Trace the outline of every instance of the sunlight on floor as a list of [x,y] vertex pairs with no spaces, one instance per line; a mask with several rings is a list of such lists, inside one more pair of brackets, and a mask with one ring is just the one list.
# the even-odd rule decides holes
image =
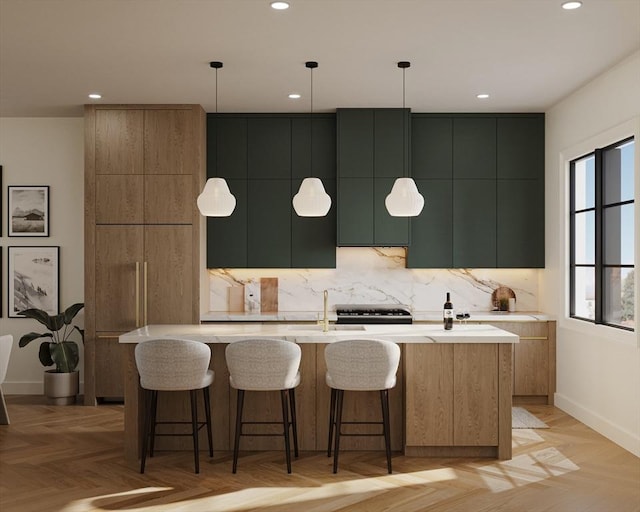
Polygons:
[[555,448],[548,448],[530,453],[517,456],[505,462],[495,463],[482,467],[477,470],[488,488],[493,492],[502,492],[541,481],[548,478],[560,476],[573,471],[581,469]]

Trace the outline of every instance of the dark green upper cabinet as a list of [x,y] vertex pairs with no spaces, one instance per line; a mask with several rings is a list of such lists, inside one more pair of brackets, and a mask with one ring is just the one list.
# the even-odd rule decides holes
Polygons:
[[[207,161],[208,177],[219,176],[226,178],[231,191],[236,197],[236,209],[229,218],[207,218],[207,268],[335,268],[336,256],[336,130],[335,115],[322,114],[314,117],[313,135],[308,116],[273,114],[209,114],[207,120]],[[293,195],[298,191],[301,179],[312,175],[321,177],[327,191],[332,197],[332,208],[325,218],[301,218],[296,215],[292,206]]]
[[408,109],[337,109],[338,201],[338,246],[408,246],[410,239],[408,218],[394,218],[389,215],[383,202],[391,190],[395,178],[409,175],[410,118]]
[[248,143],[247,147],[248,175],[249,179],[291,179],[291,119],[279,117],[259,118],[249,118],[248,123]]
[[426,199],[422,214],[412,220],[411,225],[412,235],[411,244],[407,252],[407,267],[412,268],[426,267],[431,268],[453,268],[453,181],[449,179],[437,180],[415,179],[418,188]]
[[[311,176],[318,177],[322,179],[335,180],[336,176],[336,125],[335,116],[322,116],[314,115],[312,119],[313,128],[308,118],[296,118],[292,119],[291,131],[292,139],[292,178],[303,178]],[[311,137],[313,137],[313,146],[311,146]]]
[[453,179],[496,179],[496,119],[492,117],[453,117]]
[[545,155],[544,144],[544,114],[519,117],[505,117],[497,119],[497,179],[544,179],[544,159]]
[[366,178],[373,176],[374,160],[374,109],[337,109],[337,151],[338,173],[339,178],[351,178],[355,177]]
[[247,179],[247,120],[243,118],[221,117],[209,114],[207,118],[207,170],[207,177],[223,177],[227,179]]
[[412,118],[412,173],[426,202],[422,215],[411,221],[411,245],[408,250],[407,267],[414,268],[544,268],[544,114],[415,114]]
[[502,268],[543,268],[545,263],[544,216],[544,184],[542,180],[498,180],[497,185],[497,267]]
[[[411,122],[411,175],[415,180],[424,179],[451,179],[453,174],[453,120],[449,118],[432,117],[429,115],[413,114]],[[419,191],[422,188],[418,184]]]
[[496,182],[489,180],[454,180],[453,185],[453,268],[492,268],[496,266]]

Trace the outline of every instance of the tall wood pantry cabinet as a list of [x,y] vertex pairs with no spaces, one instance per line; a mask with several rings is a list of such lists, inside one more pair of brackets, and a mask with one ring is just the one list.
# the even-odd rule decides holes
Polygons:
[[196,204],[196,198],[204,182],[206,117],[200,105],[87,105],[85,111],[85,403],[92,406],[99,399],[123,397],[123,359],[117,336],[146,324],[199,323],[200,240],[201,219]]

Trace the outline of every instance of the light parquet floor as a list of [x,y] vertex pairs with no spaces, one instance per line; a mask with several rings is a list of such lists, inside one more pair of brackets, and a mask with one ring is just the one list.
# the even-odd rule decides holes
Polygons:
[[381,511],[404,512],[640,512],[640,460],[553,406],[525,406],[551,427],[545,430],[520,429],[513,431],[514,457],[509,461],[478,459],[434,459],[394,456],[394,475],[387,475],[383,452],[343,452],[338,475],[331,473],[331,459],[319,453],[303,453],[293,464],[293,475],[286,475],[283,452],[242,454],[237,475],[231,474],[230,453],[219,451],[211,462],[204,451],[201,456],[201,475],[193,474],[191,452],[161,452],[149,460],[145,476],[122,461],[123,409],[118,405],[56,407],[44,405],[39,397],[8,397],[11,426],[0,426],[0,511],[5,512],[74,512],[119,510],[147,512],[276,512]]

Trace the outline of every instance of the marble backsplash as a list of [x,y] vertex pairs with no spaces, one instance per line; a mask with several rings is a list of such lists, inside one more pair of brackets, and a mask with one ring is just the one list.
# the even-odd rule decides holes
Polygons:
[[400,304],[408,306],[414,311],[437,311],[441,309],[447,292],[451,292],[451,300],[455,309],[467,309],[471,311],[488,311],[492,310],[491,293],[502,285],[510,288],[516,293],[516,311],[538,311],[538,269],[405,269],[405,248],[337,248],[337,267],[333,269],[209,269],[210,295],[210,312],[228,312],[229,297],[228,288],[266,277],[278,277],[278,311],[304,311],[321,310],[323,305],[323,290],[329,290],[329,309],[334,310],[336,304]]

